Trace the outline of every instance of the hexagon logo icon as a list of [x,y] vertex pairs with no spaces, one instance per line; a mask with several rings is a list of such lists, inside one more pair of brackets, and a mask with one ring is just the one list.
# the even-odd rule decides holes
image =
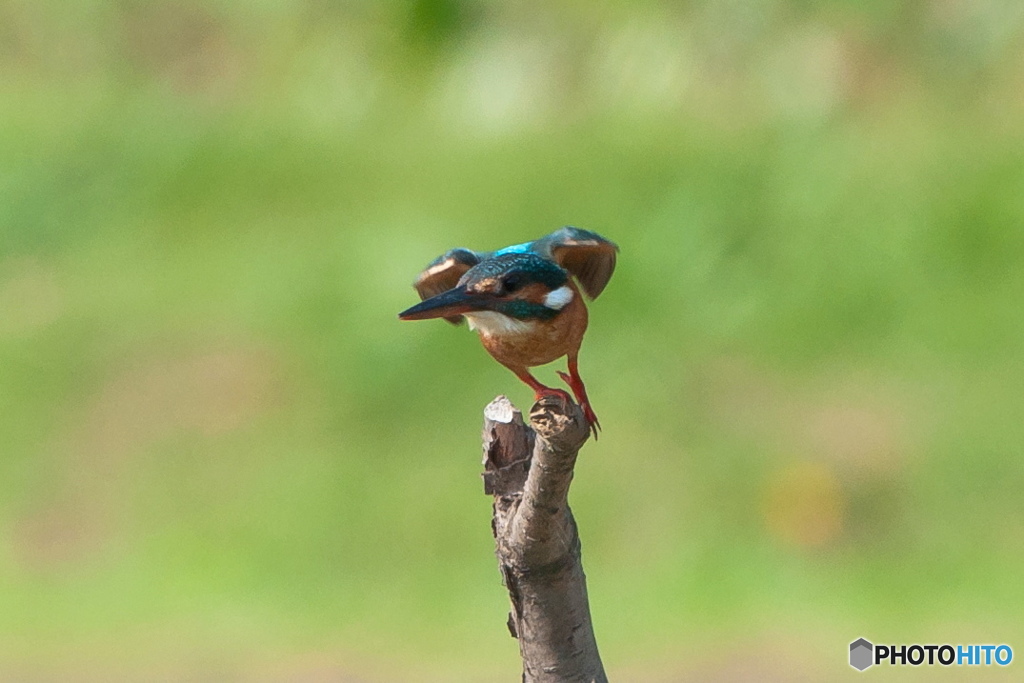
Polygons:
[[873,665],[873,644],[862,637],[850,644],[849,662],[851,666],[859,671],[863,671]]

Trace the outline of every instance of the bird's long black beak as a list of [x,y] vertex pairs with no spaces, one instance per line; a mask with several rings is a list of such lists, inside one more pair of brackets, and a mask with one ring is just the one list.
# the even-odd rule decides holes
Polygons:
[[468,312],[488,309],[488,298],[472,293],[463,288],[454,288],[423,301],[399,314],[400,320],[417,320],[458,316]]

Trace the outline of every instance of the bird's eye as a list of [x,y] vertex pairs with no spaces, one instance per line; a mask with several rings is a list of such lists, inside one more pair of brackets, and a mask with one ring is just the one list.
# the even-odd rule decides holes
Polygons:
[[503,290],[507,293],[513,292],[519,289],[522,285],[520,278],[516,275],[510,275],[503,280]]

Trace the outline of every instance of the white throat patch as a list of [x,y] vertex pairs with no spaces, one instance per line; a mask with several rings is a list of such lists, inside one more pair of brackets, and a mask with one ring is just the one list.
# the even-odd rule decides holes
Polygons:
[[544,306],[554,310],[560,310],[573,300],[574,294],[571,288],[567,286],[563,286],[548,293],[544,299]]
[[525,333],[531,331],[533,323],[515,319],[495,311],[476,311],[463,314],[467,320],[470,330],[476,330],[483,334],[490,336],[500,336]]

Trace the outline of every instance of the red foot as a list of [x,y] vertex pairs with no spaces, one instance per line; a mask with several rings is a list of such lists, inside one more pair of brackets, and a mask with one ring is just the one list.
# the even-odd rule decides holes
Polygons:
[[570,387],[576,395],[582,410],[595,440],[597,440],[599,431],[601,427],[598,418],[591,407],[582,382],[575,379],[569,374],[557,370],[557,373]]
[[[569,362],[570,375],[559,371],[558,373],[569,386],[576,398],[576,402],[580,405],[591,431],[596,439],[600,425],[596,416],[590,406],[583,383],[578,374],[575,357],[570,357]],[[525,367],[511,366],[512,371],[524,382],[534,389],[536,401],[545,396],[556,396],[568,403],[572,403],[573,399],[568,392],[543,385],[533,377]]]
[[535,391],[535,401],[538,400],[544,396],[557,396],[568,403],[572,403],[573,400],[569,393],[560,389],[548,387],[541,387]]

